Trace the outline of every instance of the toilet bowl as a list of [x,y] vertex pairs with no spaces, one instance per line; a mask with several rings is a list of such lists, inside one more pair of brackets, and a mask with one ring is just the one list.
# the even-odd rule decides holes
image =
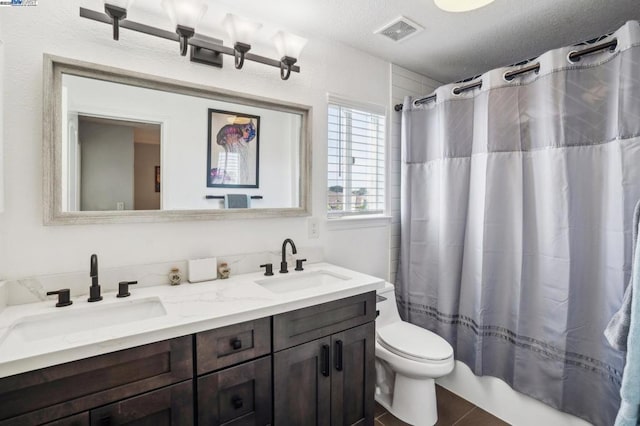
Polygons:
[[449,374],[454,368],[453,348],[441,337],[427,330],[401,320],[397,309],[394,286],[387,282],[384,288],[377,291],[378,299],[376,307],[379,312],[376,322],[376,341],[375,345],[376,367],[376,401],[396,417],[415,426],[433,426],[437,421],[437,414],[435,388],[435,379]]

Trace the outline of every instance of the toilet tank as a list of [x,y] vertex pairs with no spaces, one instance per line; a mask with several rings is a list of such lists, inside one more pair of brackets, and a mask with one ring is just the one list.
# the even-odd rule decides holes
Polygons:
[[379,328],[394,322],[400,321],[401,319],[398,312],[395,294],[395,287],[390,283],[386,282],[384,288],[377,290],[377,297],[376,308],[379,313],[378,317],[376,319],[376,327]]

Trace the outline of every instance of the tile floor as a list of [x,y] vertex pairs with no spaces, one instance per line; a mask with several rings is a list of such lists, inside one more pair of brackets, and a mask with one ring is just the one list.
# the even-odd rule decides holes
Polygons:
[[[436,393],[439,419],[435,426],[503,426],[508,424],[464,399],[440,386],[436,386]],[[375,426],[408,426],[408,424],[398,419],[386,411],[383,407],[376,403],[375,419]]]

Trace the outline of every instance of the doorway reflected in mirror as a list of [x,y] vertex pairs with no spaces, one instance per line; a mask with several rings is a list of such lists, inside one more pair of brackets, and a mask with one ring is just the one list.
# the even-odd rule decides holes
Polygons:
[[69,114],[68,119],[71,123],[77,121],[77,143],[69,143],[66,157],[69,183],[67,197],[68,211],[152,210],[159,210],[161,206],[160,177],[160,155],[161,125],[157,123],[150,123],[79,114]]

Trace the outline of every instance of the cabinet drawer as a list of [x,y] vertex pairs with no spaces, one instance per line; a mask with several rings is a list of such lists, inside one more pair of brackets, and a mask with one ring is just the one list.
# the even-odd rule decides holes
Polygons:
[[267,425],[271,424],[272,412],[271,356],[263,358],[198,378],[198,418],[200,425],[215,426],[219,425],[232,426],[250,425],[254,426]]
[[237,324],[196,334],[197,370],[198,375],[213,371],[259,357],[271,353],[271,327],[270,318],[266,317],[258,320]]
[[0,426],[13,425],[40,424],[59,419],[93,408],[164,386],[193,378],[192,336],[178,338],[111,353],[0,379]]
[[84,412],[82,413],[44,424],[43,426],[89,426],[89,412]]
[[307,342],[375,320],[376,302],[375,291],[359,295],[285,313],[273,317],[273,324],[274,352]]
[[193,382],[191,380],[154,391],[122,401],[92,410],[90,414],[90,426],[142,425],[173,426],[188,426],[194,424],[193,405]]

